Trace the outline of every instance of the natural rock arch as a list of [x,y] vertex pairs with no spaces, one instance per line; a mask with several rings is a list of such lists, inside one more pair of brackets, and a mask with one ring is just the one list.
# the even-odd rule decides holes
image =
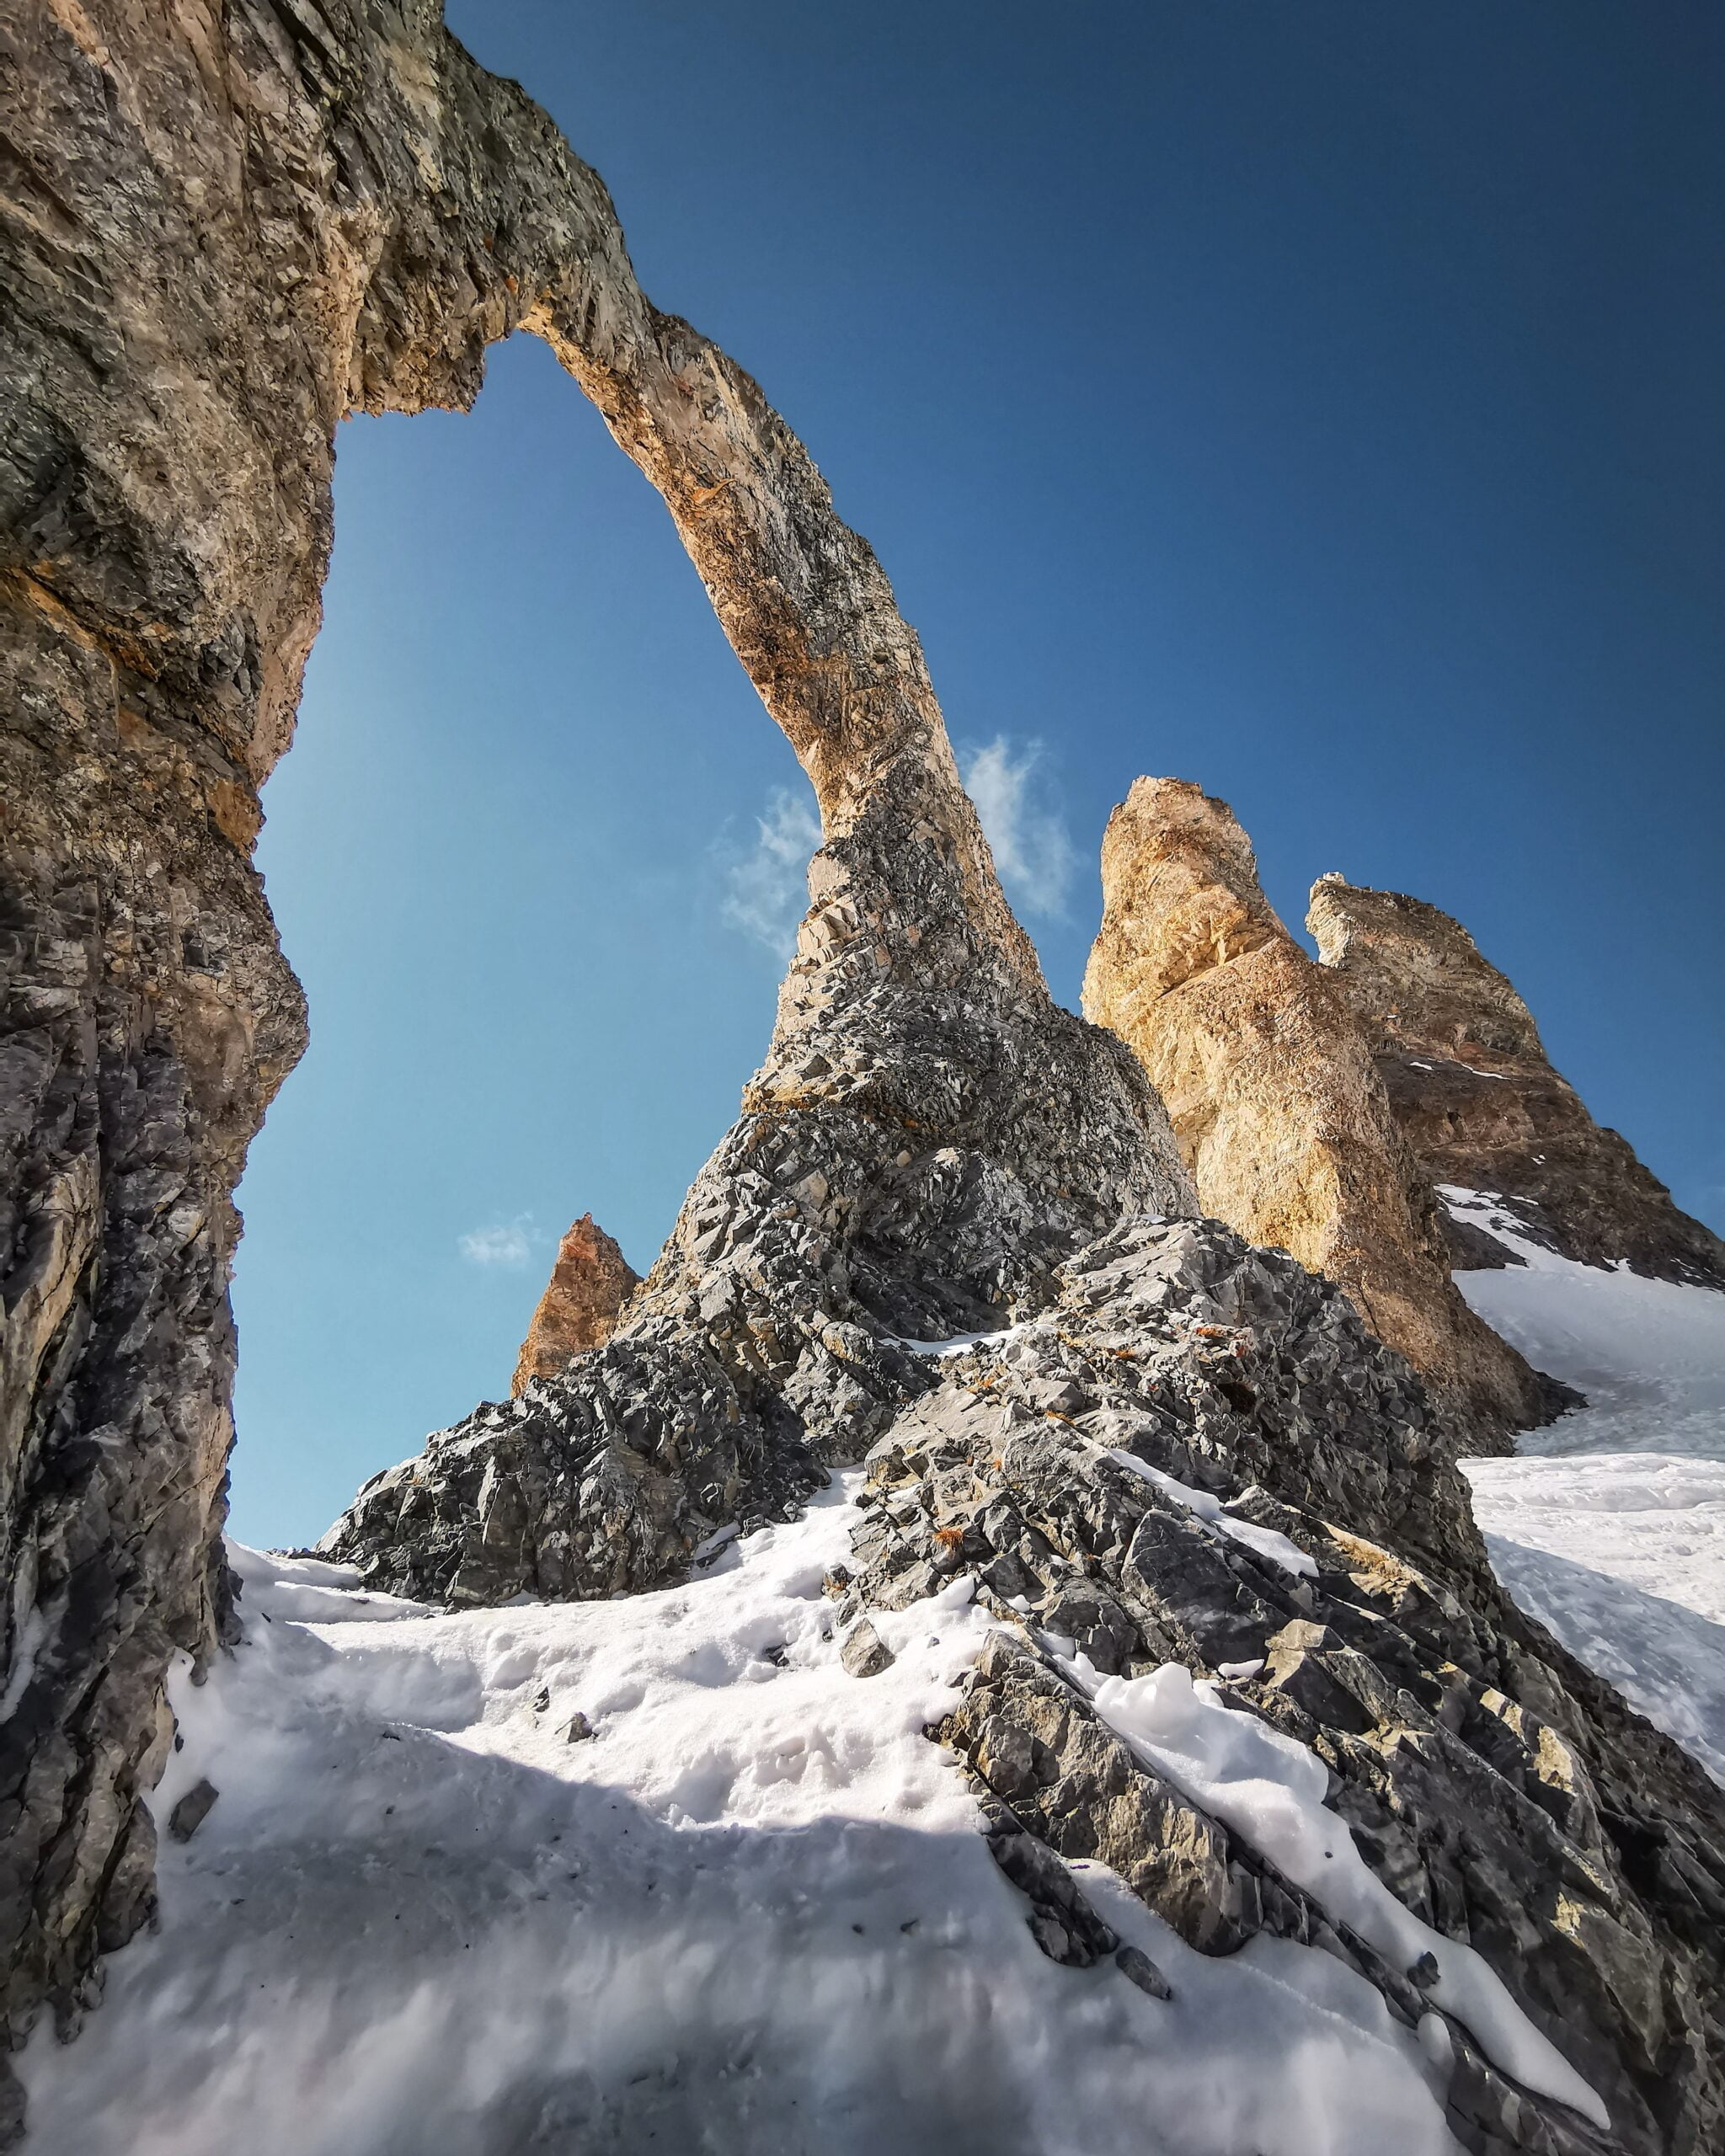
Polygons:
[[[1450,2116],[1478,2148],[1595,2148],[1572,2109],[1579,2055],[1630,2147],[1703,2146],[1722,2120],[1719,1794],[1501,1594],[1423,1394],[1333,1289],[1194,1213],[1161,1106],[1124,1047],[1052,1005],[959,784],[919,648],[868,547],[838,520],[814,467],[740,369],[640,294],[606,191],[521,91],[476,67],[424,0],[241,0],[147,16],[115,0],[30,0],[1,28],[19,176],[4,231],[9,404],[1,446],[5,933],[15,973],[3,1041],[6,1365],[0,1524],[10,1582],[0,1763],[8,2020],[50,1999],[69,2021],[151,1902],[154,1831],[142,1799],[171,1735],[162,1680],[174,1652],[201,1658],[233,1631],[219,1540],[233,1349],[225,1292],[243,1150],[304,1040],[303,1009],[249,861],[261,782],[287,743],[328,549],[334,429],[344,412],[470,403],[489,343],[521,326],[545,337],[666,501],[733,645],[815,785],[825,834],[769,1056],[616,1335],[563,1380],[484,1410],[361,1494],[338,1537],[378,1574],[475,1598],[637,1588],[673,1573],[714,1520],[795,1501],[830,1460],[874,1445],[873,1512],[846,1594],[889,1602],[962,1561],[1097,1653],[1236,1671],[1256,1712],[1328,1748],[1342,1812],[1402,1893],[1482,1947],[1561,2070],[1514,2086],[1455,2023]],[[1118,1849],[1153,1906],[1180,1848],[1207,1851],[1194,1920],[1212,1946],[1261,1928],[1329,1945],[1411,2026],[1428,1998],[1126,1755],[1023,1633],[980,1668],[948,1738],[1018,1818],[997,1820],[1009,1872],[1025,1819],[1049,1846]],[[913,1343],[1030,1314],[951,1366]],[[1165,1483],[1232,1522],[1220,1539]]]
[[[446,31],[436,4],[254,0],[158,23],[117,5],[30,0],[3,32],[19,178],[6,228],[11,404],[0,459],[4,615],[6,929],[16,969],[6,1050],[6,1382],[0,1397],[0,1543],[13,1588],[3,1641],[13,1712],[0,1728],[8,1860],[0,1902],[13,2017],[47,1995],[75,2016],[101,1948],[126,1937],[151,1906],[154,1833],[142,1803],[171,1732],[161,1687],[171,1652],[206,1656],[235,1624],[220,1553],[234,1347],[226,1282],[238,1225],[230,1197],[252,1134],[305,1042],[304,1009],[250,862],[262,782],[288,744],[329,552],[334,429],[345,413],[470,405],[491,343],[521,327],[543,337],[665,501],[733,646],[815,786],[825,833],[810,915],[751,1106],[768,1120],[838,1113],[891,1156],[914,1101],[922,1128],[1030,1174],[1047,1230],[1093,1229],[1135,1203],[1190,1202],[1156,1103],[1133,1065],[1051,1004],[961,786],[920,650],[869,548],[841,523],[808,455],[740,368],[640,292],[605,187],[517,87],[485,73]],[[836,1067],[808,1050],[809,1033],[841,998],[868,1006],[870,1048]],[[977,1065],[1009,1053],[1018,1095],[982,1101]],[[878,1045],[898,1027],[921,1047],[886,1070]],[[998,1235],[965,1262],[1023,1266]]]

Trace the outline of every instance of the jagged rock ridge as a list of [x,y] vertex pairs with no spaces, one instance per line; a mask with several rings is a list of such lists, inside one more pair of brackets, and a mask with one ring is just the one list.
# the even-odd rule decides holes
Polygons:
[[[1125,1223],[1063,1267],[1059,1303],[1007,1338],[985,1344],[898,1422],[868,1456],[873,1515],[857,1538],[854,1572],[830,1584],[848,1609],[902,1606],[964,1570],[1018,1635],[996,1640],[943,1731],[1007,1822],[1070,1858],[1106,1861],[1199,1951],[1224,1954],[1260,1931],[1322,1945],[1377,1984],[1400,2019],[1445,2013],[1459,2063],[1447,2094],[1451,2127],[1468,2149],[1708,2148],[1725,2122],[1711,2074],[1685,2082],[1683,2061],[1716,2051],[1720,1997],[1715,1920],[1725,1870],[1708,1838],[1720,1795],[1675,1745],[1639,1726],[1631,1743],[1617,1695],[1564,1655],[1498,1588],[1425,1397],[1401,1358],[1369,1337],[1348,1299],[1278,1251],[1250,1249],[1215,1223]],[[1332,1771],[1331,1803],[1402,1905],[1485,1955],[1531,2020],[1604,2097],[1613,2131],[1601,2139],[1565,2106],[1529,2103],[1492,2063],[1425,1970],[1394,1966],[1225,1824],[1137,1758],[1071,1681],[1071,1657],[1086,1657],[1092,1678],[1171,1662],[1220,1678],[1220,1696],[1312,1747]]]
[[1548,1419],[1548,1385],[1469,1310],[1452,1284],[1434,1198],[1398,1128],[1362,1026],[1331,979],[1295,943],[1263,894],[1249,841],[1228,808],[1187,781],[1140,778],[1111,817],[1103,849],[1104,915],[1084,979],[1086,1014],[1119,1033],[1140,1058],[1165,1102],[1204,1208],[1258,1242],[1284,1248],[1346,1289],[1373,1331],[1408,1357],[1449,1407],[1472,1449],[1503,1449],[1510,1432]]
[[[1429,1182],[1490,1192],[1507,1200],[1535,1239],[1587,1265],[1623,1263],[1648,1276],[1725,1288],[1725,1241],[1680,1210],[1619,1134],[1596,1124],[1573,1087],[1551,1067],[1530,1011],[1505,975],[1487,961],[1461,924],[1428,903],[1396,893],[1361,889],[1331,874],[1313,886],[1308,921],[1324,965],[1366,1027],[1393,1111]],[[1476,1225],[1448,1221],[1459,1267],[1505,1263],[1504,1248]]]
[[[232,1351],[224,1315],[232,1176],[303,1023],[248,856],[262,776],[286,742],[327,547],[331,436],[342,412],[470,400],[488,339],[523,325],[546,337],[667,501],[734,645],[814,781],[825,836],[768,1058],[613,1338],[371,1485],[334,1537],[375,1577],[459,1600],[605,1593],[670,1577],[713,1527],[793,1503],[832,1461],[874,1448],[886,1531],[856,1552],[858,1606],[962,1560],[1017,1587],[1017,1615],[1131,1666],[1171,1659],[1202,1673],[1263,1657],[1269,1682],[1239,1696],[1323,1744],[1379,1876],[1450,1937],[1473,1935],[1531,2019],[1605,2097],[1622,2147],[1701,2149],[1721,2125],[1719,1796],[1502,1599],[1470,1528],[1448,1441],[1411,1373],[1323,1283],[1190,1215],[1194,1199],[1155,1095],[1124,1047],[1055,1007],[996,883],[912,636],[868,548],[836,520],[819,474],[745,375],[638,292],[604,189],[521,93],[476,69],[429,8],[232,5],[218,20],[61,1],[6,25],[25,210],[8,225],[12,429],[7,456],[8,867],[19,973],[8,1052],[37,1076],[8,1132],[28,1352],[8,1428],[16,1716],[4,1727],[9,2015],[88,1999],[95,1962],[149,1908],[149,1784],[168,1646],[213,1652],[224,1618],[218,1531]],[[1154,1902],[1167,1819],[1214,1862],[1182,1873],[1185,1919],[1214,1945],[1321,1921],[1204,1817],[1118,1781],[1127,1764],[1060,1733],[1089,1727],[1081,1695],[1028,1628],[1020,1660],[991,1656],[949,1739],[1042,1848],[1107,1847]],[[1450,2114],[1471,2148],[1597,2148],[1576,2116],[1470,2061],[1464,2038]],[[1167,1486],[1091,1458],[1097,1437],[1227,1509],[1238,1533],[1200,1536]],[[1292,1589],[1243,1554],[1252,1526],[1304,1550],[1314,1572]],[[917,1352],[953,1333],[1010,1335],[966,1365]],[[1404,2015],[1414,1977],[1370,1971]]]
[[604,1344],[614,1331],[622,1309],[640,1282],[614,1239],[595,1225],[590,1212],[574,1223],[562,1238],[551,1276],[529,1326],[511,1383],[511,1396],[519,1396],[531,1380],[558,1375],[574,1357]]

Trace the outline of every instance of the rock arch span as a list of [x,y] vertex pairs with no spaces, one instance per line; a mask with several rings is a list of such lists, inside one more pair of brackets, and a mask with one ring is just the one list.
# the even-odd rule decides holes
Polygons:
[[[1132,1065],[1052,1006],[964,792],[919,648],[869,547],[843,525],[809,456],[741,368],[640,291],[609,195],[521,90],[478,67],[425,1],[248,0],[156,16],[109,0],[29,0],[6,23],[5,362],[10,393],[0,440],[4,911],[4,1377],[0,1390],[0,1551],[5,1568],[0,1928],[14,2021],[46,1997],[71,2020],[91,1993],[98,1954],[133,1931],[151,1908],[154,1832],[142,1801],[171,1734],[161,1683],[171,1652],[206,1656],[236,1623],[220,1552],[235,1347],[226,1283],[239,1224],[230,1196],[267,1104],[305,1045],[305,1010],[250,861],[263,782],[288,745],[330,548],[334,430],[346,413],[470,405],[491,343],[520,328],[542,337],[663,498],[734,649],[814,784],[825,832],[812,911],[750,1102],[755,1130],[840,1116],[869,1138],[852,1165],[859,1191],[877,1153],[955,1151],[937,1180],[1030,1186],[1051,1234],[1095,1225],[1131,1203],[1188,1198],[1154,1099]],[[971,1192],[967,1265],[981,1294],[1005,1292],[1018,1241]],[[867,1006],[850,1069],[814,1051],[811,1035],[838,1001]],[[1041,1104],[1036,1145],[1012,1133],[1013,1102],[979,1078],[1005,1057]],[[905,1234],[876,1221],[880,1294],[893,1298]],[[881,1041],[914,1030],[921,1063],[888,1071]],[[673,1283],[691,1264],[687,1217],[660,1271]]]

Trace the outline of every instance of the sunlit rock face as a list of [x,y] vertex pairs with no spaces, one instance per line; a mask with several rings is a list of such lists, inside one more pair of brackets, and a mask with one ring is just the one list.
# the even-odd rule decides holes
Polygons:
[[1119,1034],[1140,1058],[1166,1104],[1203,1207],[1257,1242],[1283,1248],[1345,1289],[1372,1331],[1407,1356],[1450,1412],[1466,1449],[1501,1449],[1511,1431],[1546,1419],[1546,1391],[1535,1374],[1469,1310],[1449,1280],[1449,1263],[1431,1192],[1399,1130],[1363,1027],[1330,978],[1295,943],[1262,893],[1249,841],[1226,804],[1183,781],[1140,779],[1110,820],[1102,853],[1105,914],[1084,982],[1086,1013]]
[[[868,1380],[852,1379],[827,1275],[854,1250],[863,1294],[905,1322],[1033,1291],[1051,1259],[1126,1207],[1190,1203],[1158,1109],[1135,1066],[1050,1004],[960,787],[918,648],[868,548],[836,520],[820,476],[745,374],[638,290],[606,189],[519,88],[477,68],[426,3],[140,11],[109,0],[26,0],[0,24],[8,160],[0,503],[0,870],[8,974],[0,1146],[7,1357],[0,1399],[0,1545],[9,1587],[0,1639],[13,1710],[0,1726],[0,1940],[8,2015],[48,1998],[75,2020],[97,1961],[151,1910],[154,1833],[142,1801],[168,1737],[161,1684],[170,1652],[212,1652],[233,1625],[221,1550],[234,1345],[226,1288],[238,1225],[230,1195],[270,1096],[304,1048],[306,1017],[251,862],[263,780],[289,741],[330,546],[334,434],[345,413],[470,403],[489,341],[525,326],[546,338],[665,499],[734,645],[814,778],[827,831],[813,915],[746,1123],[654,1278],[645,1339],[720,1337],[713,1363],[681,1364],[673,1418],[648,1440],[678,1460],[710,1407],[734,1454],[714,1502],[807,1479],[800,1399],[830,1365],[840,1419],[866,1427]],[[734,1193],[810,1209],[797,1326],[761,1328],[741,1268],[724,1313],[712,1287]],[[761,1454],[767,1426],[789,1433],[799,1466]]]
[[621,1310],[640,1281],[614,1240],[596,1225],[589,1213],[575,1222],[562,1238],[550,1280],[534,1313],[511,1383],[511,1395],[519,1395],[531,1380],[559,1374],[575,1357],[604,1344],[615,1330]]
[[[1533,2024],[1604,2098],[1622,2146],[1701,2149],[1718,2139],[1722,1808],[1716,1789],[1501,1597],[1422,1385],[1335,1289],[1204,1221],[1159,1100],[1124,1044],[1055,1006],[999,887],[912,635],[869,548],[837,519],[818,472],[749,376],[638,291],[606,190],[521,91],[479,71],[425,4],[135,10],[112,0],[29,0],[2,27],[18,198],[5,232],[4,925],[13,972],[5,1043],[7,1665],[0,1908],[13,2026],[45,2001],[74,2020],[96,1969],[150,1909],[152,1834],[142,1800],[172,1738],[161,1684],[171,1647],[211,1656],[234,1624],[219,1547],[233,1348],[225,1289],[243,1150],[304,1038],[303,1012],[249,861],[261,782],[287,742],[328,552],[333,432],[343,413],[469,402],[489,341],[520,325],[543,336],[664,497],[735,650],[814,782],[825,835],[766,1059],[612,1337],[370,1485],[329,1539],[373,1578],[456,1603],[622,1593],[674,1579],[715,1529],[794,1508],[834,1461],[870,1456],[879,1513],[835,1593],[885,1604],[962,1563],[1014,1633],[1017,1660],[991,1657],[946,1737],[1047,1860],[1090,1844],[1212,1948],[1264,1929],[1328,1939],[1306,1902],[1088,1729],[1071,1642],[1130,1673],[1163,1662],[1217,1678],[1266,1721],[1299,1731],[1337,1775],[1337,1809],[1387,1889],[1451,1940],[1474,1941]],[[1458,2023],[1446,2100],[1470,2148],[1577,2151],[1600,2146],[1573,2108],[1482,2060]],[[1337,1930],[1336,1944],[1404,2019],[1447,2002]]]
[[[1308,921],[1323,964],[1366,1028],[1394,1113],[1430,1182],[1503,1197],[1535,1239],[1583,1264],[1624,1263],[1648,1276],[1725,1288],[1725,1241],[1680,1210],[1619,1134],[1596,1124],[1575,1091],[1549,1063],[1533,1016],[1509,979],[1482,956],[1465,927],[1433,905],[1400,894],[1363,889],[1329,875],[1313,886]],[[1458,1266],[1502,1265],[1504,1248],[1475,1225],[1450,1223]]]

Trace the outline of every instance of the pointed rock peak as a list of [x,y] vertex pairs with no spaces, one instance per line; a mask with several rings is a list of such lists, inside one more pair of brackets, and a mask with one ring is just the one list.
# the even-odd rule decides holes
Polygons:
[[590,1212],[576,1220],[563,1237],[549,1281],[531,1321],[512,1380],[511,1394],[519,1396],[531,1380],[558,1375],[576,1357],[604,1344],[611,1336],[623,1308],[640,1281],[615,1241],[595,1223]]
[[1470,1312],[1453,1283],[1433,1194],[1402,1135],[1375,1060],[1371,1036],[1330,976],[1294,940],[1262,892],[1249,841],[1229,808],[1186,781],[1140,778],[1110,820],[1103,850],[1103,921],[1086,973],[1084,1011],[1130,1046],[1162,1097],[1204,1209],[1255,1242],[1283,1249],[1343,1288],[1371,1330],[1412,1361],[1445,1406],[1467,1449],[1498,1449],[1509,1431],[1546,1418],[1546,1388],[1519,1356]]
[[1106,915],[1092,965],[1093,973],[1106,945],[1111,953],[1100,971],[1116,974],[1115,987],[1134,999],[1156,996],[1275,940],[1292,941],[1262,892],[1251,844],[1228,804],[1182,779],[1140,777],[1110,818],[1102,848]]
[[1481,1064],[1546,1061],[1533,1014],[1507,977],[1483,957],[1469,932],[1455,919],[1429,903],[1397,893],[1355,887],[1332,873],[1313,885],[1306,921],[1323,964],[1344,977],[1349,1001],[1389,1041]]
[[[1531,1012],[1509,979],[1484,957],[1465,927],[1439,908],[1407,894],[1358,888],[1330,875],[1314,885],[1307,918],[1324,969],[1363,1025],[1399,1123],[1426,1178],[1439,1188],[1491,1193],[1531,1240],[1594,1267],[1625,1263],[1645,1275],[1725,1288],[1725,1242],[1680,1209],[1621,1136],[1595,1123],[1577,1092],[1549,1063]],[[1517,1253],[1487,1233],[1461,1200],[1445,1224],[1457,1267],[1471,1269],[1522,1262]]]

